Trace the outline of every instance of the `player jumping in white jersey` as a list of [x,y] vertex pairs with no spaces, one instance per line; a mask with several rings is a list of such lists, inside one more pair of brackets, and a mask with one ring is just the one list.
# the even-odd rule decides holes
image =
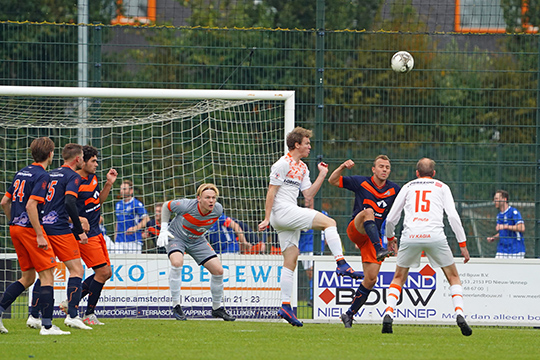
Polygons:
[[407,278],[410,267],[419,267],[422,250],[433,267],[441,267],[449,283],[457,324],[460,328],[463,335],[468,336],[472,334],[472,330],[465,321],[463,310],[463,290],[458,272],[444,232],[443,213],[446,212],[450,225],[456,236],[465,264],[469,261],[470,257],[466,244],[466,236],[459,215],[456,210],[453,196],[449,187],[440,180],[433,179],[435,162],[427,158],[423,158],[417,162],[416,172],[417,178],[403,186],[396,199],[386,219],[386,235],[389,241],[393,240],[396,226],[404,209],[405,214],[397,259],[395,275],[388,290],[387,306],[383,320],[382,333],[393,333],[392,326],[394,313],[403,285]]
[[[182,276],[182,269],[184,261],[184,253],[189,253],[199,265],[203,265],[212,274],[210,282],[210,289],[212,297],[212,316],[227,321],[232,321],[236,319],[227,313],[222,305],[223,291],[223,267],[215,252],[208,243],[204,235],[218,219],[223,212],[223,206],[217,202],[219,191],[215,185],[206,183],[199,186],[196,199],[181,199],[164,202],[162,209],[162,222],[157,244],[160,247],[167,245],[168,256],[171,264],[169,276],[169,282],[173,305],[173,314],[177,320],[187,320],[183,312],[180,299]],[[177,213],[176,217],[169,223],[171,212]]]
[[[334,220],[318,211],[309,208],[313,202],[314,197],[320,188],[328,172],[328,166],[322,162],[318,164],[319,173],[315,182],[311,183],[307,166],[301,159],[309,156],[311,147],[310,142],[312,131],[297,126],[287,137],[286,142],[289,150],[288,154],[280,158],[271,168],[270,182],[266,198],[265,211],[265,218],[259,225],[259,231],[265,231],[269,224],[276,230],[284,259],[284,263],[281,278],[281,288],[282,306],[277,314],[294,326],[303,326],[294,313],[291,307],[290,302],[293,290],[293,274],[297,263],[299,252],[298,246],[301,230],[307,229],[324,230],[325,239],[338,265],[336,272],[341,276],[348,276],[358,279],[362,278],[362,274],[353,270],[346,262],[343,256],[341,240]],[[303,193],[306,203],[306,208],[299,207],[297,203],[299,191]]]

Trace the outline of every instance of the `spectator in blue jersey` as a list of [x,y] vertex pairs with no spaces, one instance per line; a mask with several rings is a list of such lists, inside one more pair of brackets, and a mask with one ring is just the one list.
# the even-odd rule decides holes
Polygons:
[[519,211],[508,204],[509,196],[508,192],[504,190],[497,190],[494,196],[494,203],[496,208],[500,211],[497,217],[497,222],[496,229],[498,233],[492,237],[487,238],[487,242],[494,242],[498,237],[499,241],[497,248],[496,258],[525,258],[525,246],[523,234],[525,230],[525,224]]
[[208,233],[208,241],[213,248],[218,253],[236,253],[249,251],[253,246],[247,241],[242,228],[239,224],[238,221],[229,217],[222,213],[219,218],[209,230]]
[[381,235],[381,227],[400,189],[398,185],[388,180],[391,170],[390,159],[385,155],[380,155],[375,158],[372,168],[372,176],[341,176],[344,170],[353,168],[355,164],[350,159],[341,164],[331,175],[328,180],[331,184],[354,192],[355,198],[352,217],[347,229],[347,234],[350,240],[360,249],[364,274],[364,278],[357,290],[351,306],[341,317],[346,328],[352,327],[353,317],[364,304],[377,281],[379,272],[382,262],[388,256],[394,253],[396,244],[395,240],[389,241],[386,249],[382,246]]
[[124,180],[120,187],[120,195],[122,199],[116,203],[115,208],[116,219],[115,248],[115,253],[142,253],[142,231],[146,226],[148,221],[150,220],[142,202],[133,197],[133,183],[129,180]]

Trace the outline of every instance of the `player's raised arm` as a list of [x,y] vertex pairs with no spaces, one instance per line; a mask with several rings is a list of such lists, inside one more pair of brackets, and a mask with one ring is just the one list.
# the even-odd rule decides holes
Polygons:
[[323,162],[319,162],[318,167],[319,173],[314,183],[307,189],[301,192],[310,206],[312,206],[313,200],[315,196],[320,189],[328,172],[328,165]]
[[100,194],[100,203],[103,204],[107,198],[113,185],[117,178],[118,174],[116,170],[112,168],[113,169],[110,169],[106,176],[107,180]]
[[342,174],[345,169],[350,169],[354,167],[354,161],[349,159],[350,160],[347,160],[334,170],[328,180],[328,181],[331,185],[339,187],[339,181]]

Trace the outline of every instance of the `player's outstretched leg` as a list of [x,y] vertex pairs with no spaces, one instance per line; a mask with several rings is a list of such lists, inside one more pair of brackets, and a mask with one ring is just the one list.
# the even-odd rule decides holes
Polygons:
[[325,228],[324,231],[325,239],[337,263],[337,267],[336,272],[339,276],[348,276],[357,279],[362,279],[363,277],[362,272],[355,272],[350,265],[347,264],[343,256],[342,245],[340,237],[337,231],[336,225]]
[[461,330],[461,331],[464,336],[468,336],[472,335],[472,330],[470,327],[467,323],[462,315],[457,315],[456,320],[457,324]]
[[217,309],[213,309],[211,313],[213,317],[222,319],[225,321],[235,321],[235,317],[234,317],[227,313],[223,306]]
[[284,319],[288,322],[293,326],[302,327],[303,323],[298,320],[291,307],[290,303],[283,303],[281,308],[278,312],[279,316]]
[[337,266],[336,273],[340,276],[347,276],[356,279],[362,279],[364,278],[363,273],[358,271],[354,271],[350,265],[343,259],[337,261]]
[[382,333],[384,334],[387,333],[393,333],[393,327],[392,329],[393,322],[393,318],[388,314],[386,314],[383,319]]

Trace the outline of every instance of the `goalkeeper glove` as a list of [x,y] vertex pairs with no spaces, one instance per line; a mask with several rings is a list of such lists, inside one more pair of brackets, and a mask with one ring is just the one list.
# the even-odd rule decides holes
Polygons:
[[169,238],[174,238],[174,237],[168,230],[168,223],[163,222],[161,225],[160,233],[157,240],[157,246],[160,247],[164,247],[168,244]]

